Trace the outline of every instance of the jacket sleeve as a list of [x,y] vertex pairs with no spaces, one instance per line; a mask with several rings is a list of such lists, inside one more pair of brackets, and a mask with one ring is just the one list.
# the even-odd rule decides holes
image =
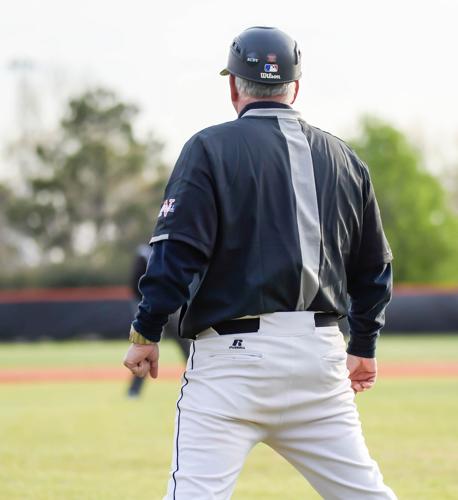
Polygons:
[[211,257],[216,238],[218,221],[217,202],[211,164],[204,146],[197,134],[186,143],[177,161],[166,188],[164,198],[155,229],[150,243],[166,240],[182,241],[204,253],[207,257]]
[[146,271],[147,261],[143,255],[137,254],[135,257],[132,269],[131,276],[131,288],[134,298],[141,302],[142,297],[138,287],[140,279]]
[[132,324],[132,329],[149,341],[156,342],[160,340],[163,327],[168,320],[169,315],[175,312],[189,300],[191,293],[191,287],[202,279],[207,266],[208,260],[204,253],[193,246],[178,240],[161,240],[153,245],[153,251],[149,259],[146,272],[140,281],[139,287],[142,297],[135,319]]
[[365,175],[363,192],[364,204],[364,210],[362,215],[360,236],[357,240],[357,245],[353,250],[351,271],[347,277],[350,305],[348,315],[348,319],[350,327],[350,340],[347,352],[357,356],[371,358],[375,356],[376,341],[385,322],[385,309],[391,298],[392,290],[392,269],[391,262],[393,258],[391,250],[383,230],[380,212],[367,167],[364,165],[363,171]]
[[349,292],[351,301],[348,315],[348,319],[350,327],[350,339],[347,350],[348,353],[357,356],[371,358],[375,357],[376,342],[381,329],[384,325],[385,321],[385,309],[391,298],[392,288],[392,272],[391,263],[383,263],[361,272],[353,282]]

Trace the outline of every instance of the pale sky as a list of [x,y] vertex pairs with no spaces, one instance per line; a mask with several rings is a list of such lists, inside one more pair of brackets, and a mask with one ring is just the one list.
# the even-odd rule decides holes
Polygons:
[[[405,131],[424,148],[433,167],[458,159],[458,28],[458,2],[454,0],[340,0],[308,1],[234,0],[225,2],[205,0],[187,1],[117,0],[16,0],[12,2],[3,1],[0,22],[0,144],[4,144],[16,131],[18,74],[8,69],[9,62],[18,58],[32,61],[35,69],[28,71],[30,81],[38,88],[37,119],[48,124],[55,114],[54,98],[62,99],[71,91],[98,84],[109,86],[142,108],[141,130],[152,129],[167,143],[167,159],[173,163],[184,141],[201,128],[235,118],[229,99],[227,79],[217,73],[225,66],[229,46],[234,36],[251,25],[277,26],[298,40],[303,56],[303,77],[296,107],[308,122],[344,138],[351,137],[360,114],[374,113],[388,120]],[[5,161],[0,161],[0,173],[6,169]]]

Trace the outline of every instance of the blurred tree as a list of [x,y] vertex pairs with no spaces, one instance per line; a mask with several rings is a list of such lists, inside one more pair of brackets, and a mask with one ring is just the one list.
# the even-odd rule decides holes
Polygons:
[[13,195],[7,186],[0,184],[0,242],[1,240],[0,249],[0,269],[12,272],[20,263],[19,249],[15,243],[14,233],[9,224],[9,222],[6,216],[7,208],[11,202]]
[[159,205],[168,171],[161,159],[162,144],[150,137],[143,141],[135,136],[133,125],[138,109],[131,104],[123,102],[111,91],[104,89],[97,89],[70,100],[68,109],[53,144],[37,145],[36,156],[40,164],[40,174],[27,178],[25,194],[9,202],[7,212],[10,221],[19,232],[34,239],[41,251],[42,263],[59,262],[84,256],[87,264],[99,267],[111,265],[120,259],[126,261],[137,244],[148,239],[155,217],[154,211]]
[[395,276],[396,282],[421,282],[458,281],[458,219],[449,206],[448,198],[439,180],[424,169],[420,155],[403,134],[391,126],[373,117],[366,117],[362,122],[362,133],[350,143],[364,161],[368,164],[382,215],[385,231],[393,251]]
[[458,215],[458,164],[446,168],[441,174],[442,181],[444,186],[449,195],[451,205],[456,215]]

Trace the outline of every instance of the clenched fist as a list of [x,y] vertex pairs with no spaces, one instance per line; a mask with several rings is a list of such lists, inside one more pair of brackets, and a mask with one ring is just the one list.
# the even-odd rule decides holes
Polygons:
[[123,363],[135,376],[143,378],[147,375],[148,371],[152,378],[157,378],[158,374],[159,347],[157,343],[146,344],[146,345],[132,343],[124,358]]
[[364,391],[372,388],[375,383],[377,374],[377,363],[375,358],[365,358],[347,354],[347,367],[349,371],[349,377],[351,381],[351,386],[355,393]]

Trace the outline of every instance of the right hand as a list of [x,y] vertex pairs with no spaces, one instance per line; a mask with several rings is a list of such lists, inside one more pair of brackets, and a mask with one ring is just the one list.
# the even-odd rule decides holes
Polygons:
[[144,344],[146,345],[133,343],[130,346],[124,358],[123,363],[136,377],[144,378],[149,372],[152,378],[157,378],[158,374],[159,348],[158,343]]

